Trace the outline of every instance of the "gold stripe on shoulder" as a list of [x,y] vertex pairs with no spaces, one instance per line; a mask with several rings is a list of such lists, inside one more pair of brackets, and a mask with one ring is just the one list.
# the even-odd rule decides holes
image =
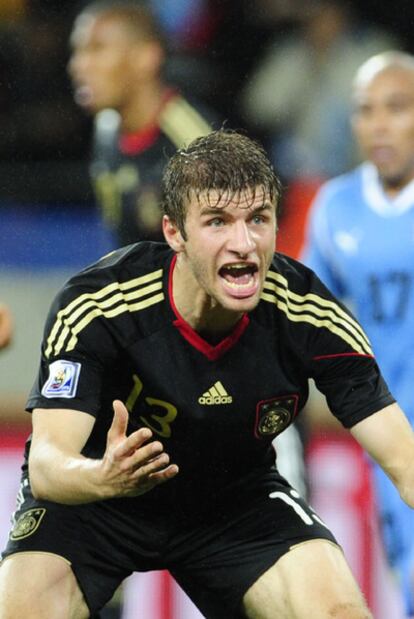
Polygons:
[[185,146],[198,137],[206,135],[212,131],[211,127],[197,111],[186,101],[182,97],[178,96],[171,100],[165,107],[160,116],[160,127],[178,149]]
[[121,282],[114,282],[92,293],[85,293],[80,295],[57,313],[56,318],[46,343],[46,350],[45,355],[49,358],[55,346],[55,354],[62,349],[62,343],[66,338],[72,326],[81,315],[91,306],[102,304],[104,308],[116,303],[126,296],[127,291],[142,286],[139,290],[132,292],[133,295],[143,296],[151,293],[153,289],[145,285],[160,279],[155,288],[162,288],[162,269],[158,269],[152,273],[120,283]]
[[290,298],[300,303],[305,299],[308,300],[313,301],[318,305],[332,309],[338,316],[340,318],[349,323],[360,335],[365,343],[370,347],[370,343],[364,331],[357,321],[355,320],[339,306],[336,302],[326,299],[319,295],[313,293],[309,293],[305,295],[299,295],[288,289],[288,280],[280,274],[270,271],[268,274],[269,277],[282,285],[286,290]]
[[[74,349],[78,340],[79,333],[89,325],[96,317],[103,316],[109,319],[116,317],[125,312],[136,312],[147,308],[164,300],[164,293],[162,292],[145,299],[134,303],[123,303],[112,309],[103,309],[101,305],[98,304],[75,325],[71,330],[71,337],[66,346],[65,351],[68,352]],[[60,351],[60,350],[57,351],[57,355]]]
[[289,290],[287,286],[287,281],[284,277],[272,272],[273,279],[281,278],[282,286],[275,282],[266,281],[264,290],[261,298],[278,306],[292,322],[305,322],[317,327],[324,327],[340,337],[345,341],[356,351],[362,354],[373,355],[369,341],[358,323],[354,320],[335,303],[313,293],[309,293],[305,295],[299,295]]
[[329,320],[318,319],[313,316],[305,314],[300,315],[291,313],[289,309],[288,304],[276,298],[273,294],[269,294],[264,292],[261,298],[268,302],[273,303],[287,315],[288,319],[294,322],[299,322],[308,323],[316,327],[324,327],[340,337],[352,347],[357,352],[361,354],[370,354],[353,339],[355,338],[351,338],[347,332],[337,327]]

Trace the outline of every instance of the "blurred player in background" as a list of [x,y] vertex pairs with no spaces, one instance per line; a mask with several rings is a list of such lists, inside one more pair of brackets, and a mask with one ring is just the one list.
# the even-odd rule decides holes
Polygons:
[[[75,20],[71,37],[72,53],[69,63],[69,72],[73,82],[76,101],[88,112],[95,116],[95,129],[91,172],[97,200],[102,210],[104,221],[115,233],[117,246],[125,245],[142,239],[161,240],[160,184],[162,172],[168,157],[178,148],[211,130],[208,122],[196,107],[164,81],[163,69],[166,58],[166,41],[149,8],[142,3],[99,0],[86,6]],[[214,115],[208,112],[210,122]]]
[[[414,106],[414,57],[403,52],[391,51],[372,57],[359,68],[354,81],[354,110],[352,120],[355,136],[365,159],[364,163],[351,172],[332,180],[322,187],[312,207],[308,237],[303,257],[305,262],[314,269],[331,291],[349,303],[369,336],[380,367],[393,393],[406,412],[410,422],[414,425]],[[414,616],[414,512],[401,503],[391,482],[379,467],[373,466],[385,546],[389,562],[398,574],[405,600],[407,616]]]

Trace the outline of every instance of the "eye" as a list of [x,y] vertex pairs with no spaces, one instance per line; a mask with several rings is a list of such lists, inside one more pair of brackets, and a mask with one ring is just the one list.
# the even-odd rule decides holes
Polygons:
[[208,220],[207,225],[211,227],[218,227],[224,225],[224,219],[221,217],[215,217],[212,219]]
[[372,107],[367,104],[359,104],[354,110],[354,116],[357,118],[365,118],[369,116],[372,112]]
[[390,102],[389,107],[388,105],[390,111],[398,113],[404,111],[408,106],[409,105],[405,102],[401,101],[393,101],[395,102]]
[[252,220],[251,220],[254,224],[258,224],[265,223],[266,219],[266,218],[264,215],[260,214],[255,214],[252,218]]

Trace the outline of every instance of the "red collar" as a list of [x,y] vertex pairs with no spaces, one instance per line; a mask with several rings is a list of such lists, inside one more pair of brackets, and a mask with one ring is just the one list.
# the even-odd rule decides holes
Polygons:
[[173,323],[175,327],[179,330],[182,336],[195,348],[204,355],[211,361],[215,361],[223,355],[236,344],[246,329],[250,320],[248,314],[244,314],[236,325],[231,333],[214,346],[209,343],[200,336],[180,314],[174,302],[172,285],[173,283],[173,273],[177,257],[175,254],[171,262],[169,276],[169,296],[170,304],[175,315],[176,319]]
[[158,121],[161,112],[171,99],[177,96],[176,90],[168,89],[163,96],[161,104],[155,115],[154,120],[138,131],[130,133],[121,134],[119,138],[119,147],[122,153],[129,156],[138,155],[152,146],[158,139],[160,132],[160,127]]

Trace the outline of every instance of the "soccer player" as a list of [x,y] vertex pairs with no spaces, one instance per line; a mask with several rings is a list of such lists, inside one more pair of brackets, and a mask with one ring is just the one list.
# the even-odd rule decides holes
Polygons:
[[75,21],[71,36],[72,53],[68,68],[73,82],[76,102],[95,117],[92,163],[90,168],[96,196],[105,223],[114,233],[117,247],[143,239],[162,240],[160,198],[162,171],[169,157],[177,148],[210,131],[210,121],[214,120],[213,115],[207,110],[208,121],[197,105],[197,109],[176,90],[165,82],[163,71],[166,55],[165,40],[150,10],[142,3],[111,0],[99,0],[84,8]]
[[[371,58],[360,67],[354,81],[354,96],[353,129],[365,160],[358,168],[328,182],[320,191],[312,208],[307,242],[303,259],[312,268],[335,295],[348,301],[369,336],[377,360],[387,383],[413,425],[414,421],[414,195],[414,57],[402,52],[390,51]],[[406,604],[407,616],[414,616],[414,512],[401,502],[393,485],[379,466],[373,466],[385,545],[390,564],[397,570]]]
[[143,242],[115,251],[72,278],[54,300],[46,325],[39,373],[26,407],[33,413],[33,433],[28,442],[17,509],[0,570],[0,619],[84,618],[95,615],[131,571],[167,568],[207,618],[367,619],[372,618],[343,555],[328,527],[278,472],[271,441],[293,422],[306,402],[310,375],[327,398],[334,413],[391,477],[405,502],[414,507],[414,433],[381,377],[368,340],[360,326],[307,267],[275,252],[276,212],[281,186],[262,147],[244,135],[221,130],[195,140],[171,158],[165,171],[163,230],[167,243]]

